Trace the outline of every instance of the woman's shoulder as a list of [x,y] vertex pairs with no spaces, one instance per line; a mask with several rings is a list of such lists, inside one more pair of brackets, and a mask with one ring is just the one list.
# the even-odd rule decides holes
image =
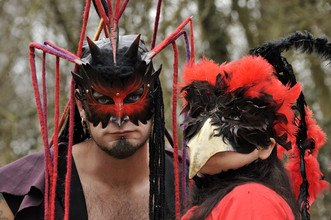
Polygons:
[[287,203],[281,196],[271,189],[261,184],[257,183],[248,183],[236,187],[230,192],[218,203],[210,214],[208,219],[239,219],[242,217],[254,217],[254,219],[294,219],[292,211],[290,207]]
[[281,204],[281,206],[287,206],[289,207],[285,200],[277,193],[275,191],[268,187],[262,184],[256,183],[245,183],[247,184],[240,185],[236,187],[224,197],[221,201],[221,202],[225,203],[229,202],[233,203],[237,203],[242,206],[246,205],[247,206],[265,206],[270,205]]
[[268,187],[262,184],[258,183],[250,182],[252,183],[248,183],[240,185],[236,187],[228,194],[232,195],[231,194],[238,196],[236,195],[242,195],[242,193],[248,194],[261,195],[265,195],[274,196],[282,198],[282,197],[275,192],[275,191]]

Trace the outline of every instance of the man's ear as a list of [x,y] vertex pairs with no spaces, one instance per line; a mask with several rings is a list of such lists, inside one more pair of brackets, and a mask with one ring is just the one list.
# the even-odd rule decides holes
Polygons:
[[[86,119],[85,118],[85,111],[83,105],[83,103],[79,100],[76,98],[75,99],[77,106],[78,109],[81,117],[82,118]],[[80,90],[76,89],[75,93],[79,93],[79,91]]]
[[276,145],[276,143],[275,139],[271,138],[270,137],[271,144],[267,147],[266,148],[258,147],[259,155],[259,159],[264,160],[268,158]]

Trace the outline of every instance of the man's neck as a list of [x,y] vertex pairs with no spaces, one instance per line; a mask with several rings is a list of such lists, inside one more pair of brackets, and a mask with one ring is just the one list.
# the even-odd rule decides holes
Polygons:
[[112,216],[112,219],[148,219],[149,172],[148,149],[148,144],[143,146],[130,157],[120,160],[110,156],[97,146],[92,144],[93,140],[89,140],[73,146],[73,156],[75,160],[76,166],[83,189],[89,219],[106,219]]
[[103,182],[110,185],[118,185],[127,186],[134,185],[140,182],[145,182],[149,175],[149,164],[148,147],[148,143],[147,143],[131,156],[127,158],[123,159],[119,159],[112,157],[106,153],[97,146],[92,139],[86,141],[78,144],[73,147],[73,156],[75,160],[76,166],[80,176],[84,175],[88,176],[96,181]]

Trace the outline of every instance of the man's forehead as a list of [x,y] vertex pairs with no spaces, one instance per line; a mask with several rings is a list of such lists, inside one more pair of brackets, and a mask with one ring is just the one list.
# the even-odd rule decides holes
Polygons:
[[123,93],[128,94],[135,91],[139,89],[143,86],[143,83],[142,78],[134,75],[132,77],[125,79],[119,79],[111,81],[92,82],[92,86],[93,90],[94,90],[105,95],[110,95],[114,93],[119,93],[119,92]]

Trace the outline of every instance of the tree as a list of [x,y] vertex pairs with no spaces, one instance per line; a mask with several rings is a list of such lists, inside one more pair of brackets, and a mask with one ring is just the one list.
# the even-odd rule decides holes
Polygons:
[[[33,41],[41,43],[47,40],[76,54],[79,35],[81,28],[84,0],[67,1],[63,0],[30,0],[28,5],[17,0],[7,1],[0,1],[0,12],[2,20],[0,26],[2,33],[0,40],[0,118],[0,167],[24,155],[42,149],[42,144],[31,81],[28,57],[28,44]],[[330,18],[331,4],[324,0],[311,0],[307,1],[299,0],[288,1],[284,0],[276,1],[269,0],[199,1],[179,0],[175,1],[163,1],[157,44],[171,33],[186,17],[193,16],[196,54],[197,59],[204,55],[221,63],[239,58],[248,53],[249,49],[261,45],[267,41],[278,39],[297,30],[303,31],[307,30],[316,36],[325,35],[331,37],[331,27]],[[293,65],[298,81],[302,82],[307,101],[314,111],[319,123],[328,136],[331,137],[331,117],[330,86],[331,72],[329,62],[322,63],[313,56],[302,56],[297,53],[288,53],[286,56]],[[130,2],[120,22],[120,34],[141,33],[144,37],[145,42],[150,45],[154,21],[154,17],[157,1],[137,0]],[[171,131],[171,102],[173,54],[170,46],[154,59],[156,68],[161,62],[163,65],[162,82],[164,90],[166,121],[167,128]],[[312,206],[312,219],[327,219],[331,214],[331,196],[329,192]],[[61,80],[62,106],[68,99],[67,95],[71,77],[70,72],[73,68],[73,64],[61,61]],[[330,165],[331,147],[330,140],[321,150],[319,160],[326,179],[331,183],[331,176],[327,169]],[[92,8],[91,13],[92,19],[88,27],[87,35],[93,37],[96,30],[96,15]],[[184,41],[179,38],[178,43],[180,55],[180,70],[185,64]],[[47,74],[52,77],[54,73],[54,58],[48,58]],[[52,81],[49,85],[51,95],[54,86]],[[36,58],[40,67],[40,52]],[[49,95],[49,102],[52,103],[53,96]]]

